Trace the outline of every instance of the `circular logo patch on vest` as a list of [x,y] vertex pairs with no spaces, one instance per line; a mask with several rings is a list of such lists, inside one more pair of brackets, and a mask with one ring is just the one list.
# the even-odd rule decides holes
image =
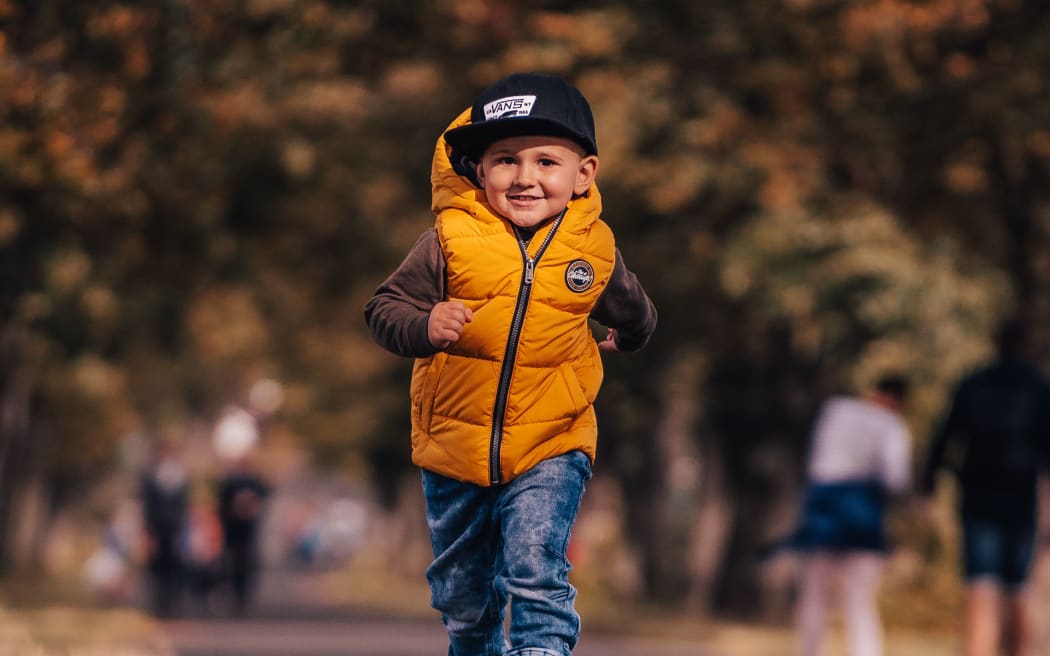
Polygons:
[[594,281],[594,271],[592,265],[585,260],[581,259],[577,259],[570,263],[567,268],[565,274],[565,281],[570,290],[574,292],[580,293],[585,291],[591,287]]

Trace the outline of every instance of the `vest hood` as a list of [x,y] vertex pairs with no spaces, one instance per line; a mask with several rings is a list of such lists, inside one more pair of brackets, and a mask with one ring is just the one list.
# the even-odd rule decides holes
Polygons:
[[[488,203],[483,190],[479,188],[470,180],[456,171],[452,162],[453,153],[451,147],[445,142],[444,133],[453,128],[470,124],[471,109],[467,108],[443,131],[436,144],[432,162],[431,180],[432,184],[432,211],[436,215],[447,209],[456,209],[464,211],[480,220],[488,222],[498,222],[505,221],[491,207]],[[568,207],[574,220],[565,222],[562,229],[572,232],[583,232],[595,221],[601,217],[601,198],[596,184],[592,184],[586,195],[570,201]]]

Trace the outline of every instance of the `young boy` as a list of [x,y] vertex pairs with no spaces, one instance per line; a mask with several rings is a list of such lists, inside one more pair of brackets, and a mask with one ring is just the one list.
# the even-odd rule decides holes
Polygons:
[[[565,550],[595,454],[597,426],[593,405],[603,376],[599,351],[634,351],[644,346],[656,325],[656,311],[633,274],[626,269],[608,226],[600,219],[601,201],[593,182],[599,165],[591,107],[579,91],[557,77],[529,73],[512,75],[487,88],[438,141],[432,165],[432,205],[437,225],[423,234],[399,268],[379,287],[364,312],[375,341],[396,354],[416,358],[411,382],[413,463],[420,466],[435,559],[427,571],[433,602],[450,636],[449,656],[569,656],[580,633]],[[598,344],[588,326],[591,317],[609,328],[608,336]],[[503,612],[512,599],[508,648]]]

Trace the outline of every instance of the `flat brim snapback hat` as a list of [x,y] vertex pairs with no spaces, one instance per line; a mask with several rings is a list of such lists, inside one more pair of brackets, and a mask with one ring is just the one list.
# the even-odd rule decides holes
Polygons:
[[508,137],[532,135],[546,135],[568,138],[578,143],[588,155],[597,155],[594,119],[589,105],[582,93],[559,77],[533,73],[517,73],[501,79],[483,91],[472,106],[471,123],[448,131],[444,135],[446,142],[456,151],[477,161],[491,143]]

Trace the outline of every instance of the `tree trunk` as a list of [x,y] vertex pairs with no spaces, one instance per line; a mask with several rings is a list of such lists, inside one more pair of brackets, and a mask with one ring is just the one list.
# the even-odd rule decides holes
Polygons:
[[648,598],[659,602],[680,602],[688,595],[692,585],[688,576],[681,575],[689,570],[690,537],[695,531],[697,492],[701,475],[694,434],[698,407],[696,390],[699,386],[703,363],[697,353],[687,350],[668,360],[670,364],[661,378],[664,382],[659,396],[663,401],[658,416],[658,424],[651,437],[650,454],[652,479],[645,502],[640,505],[642,530],[638,533],[643,555],[643,570]]
[[730,491],[727,486],[724,457],[717,445],[712,440],[705,440],[700,460],[700,484],[693,528],[689,540],[688,569],[689,575],[688,606],[701,614],[710,612],[714,598],[713,594],[718,572],[723,563],[732,527],[733,513]]
[[13,548],[12,529],[17,508],[17,494],[22,478],[17,462],[28,439],[29,431],[30,384],[24,365],[19,356],[25,346],[25,331],[22,327],[5,326],[0,333],[0,571],[7,571],[11,566],[11,555]]
[[1006,268],[1009,273],[1017,304],[1016,315],[1027,324],[1031,326],[1036,306],[1036,275],[1033,254],[1038,252],[1035,215],[1035,187],[1040,165],[1033,155],[1010,153],[1010,146],[1000,131],[990,130],[986,136],[990,147],[990,167],[992,182],[997,192],[1006,244],[1005,248]]

